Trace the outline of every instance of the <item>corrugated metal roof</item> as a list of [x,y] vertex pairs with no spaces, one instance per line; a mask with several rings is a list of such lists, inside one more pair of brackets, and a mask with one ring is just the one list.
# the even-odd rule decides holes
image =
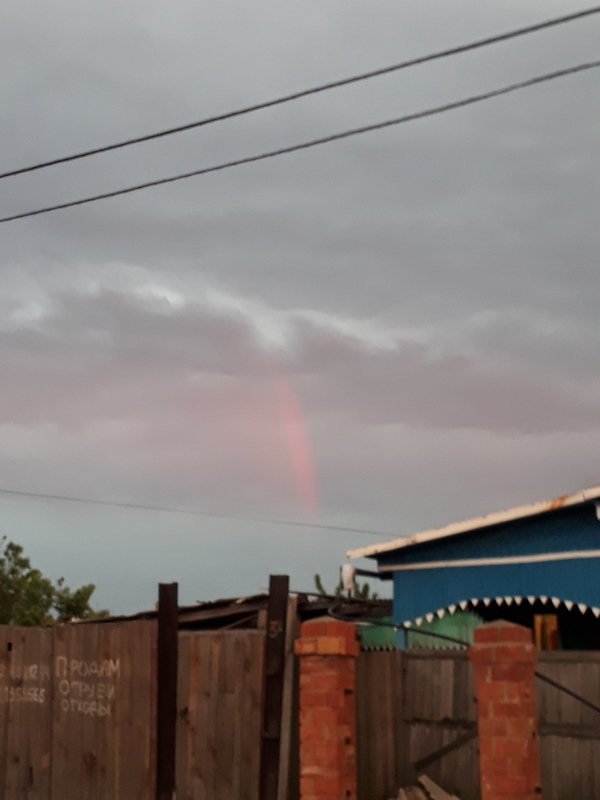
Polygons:
[[[247,617],[267,608],[269,597],[268,593],[238,598],[229,598],[199,603],[189,606],[178,606],[179,628],[201,628],[205,626],[226,625],[232,620]],[[357,619],[383,616],[391,612],[391,599],[348,600],[344,598],[308,593],[290,592],[298,596],[298,613],[301,620],[305,621],[326,613],[334,601],[349,605],[345,610],[351,616],[356,615]],[[157,615],[157,608],[129,615],[109,616],[98,619],[76,620],[76,624],[108,623],[155,619]]]
[[347,555],[349,559],[364,557],[372,557],[395,550],[429,542],[459,534],[553,511],[562,508],[579,504],[600,498],[600,486],[595,486],[570,495],[561,496],[550,500],[511,509],[503,512],[495,513],[423,532],[381,543],[348,551]]

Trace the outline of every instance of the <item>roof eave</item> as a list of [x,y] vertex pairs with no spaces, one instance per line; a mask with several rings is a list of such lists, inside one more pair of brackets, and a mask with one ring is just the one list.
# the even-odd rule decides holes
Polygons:
[[350,559],[363,558],[375,558],[380,555],[392,551],[445,538],[459,534],[538,515],[570,506],[577,505],[600,498],[600,486],[595,486],[570,495],[561,496],[554,499],[495,513],[404,537],[381,543],[348,551],[346,556]]

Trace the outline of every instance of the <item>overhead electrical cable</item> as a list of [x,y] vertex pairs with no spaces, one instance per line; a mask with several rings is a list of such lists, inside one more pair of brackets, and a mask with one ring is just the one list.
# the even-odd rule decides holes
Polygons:
[[437,115],[559,78],[600,67],[600,59],[542,75],[510,85],[422,111],[377,123],[368,125],[259,154],[180,174],[76,200],[45,207],[0,218],[0,224],[58,211],[128,194],[151,188],[240,166],[307,149],[374,131]]
[[0,496],[80,504],[86,504],[126,509],[176,514],[195,516],[226,520],[275,525],[321,530],[344,533],[357,533],[363,535],[372,535],[384,539],[389,538],[390,534],[366,529],[348,527],[339,525],[332,525],[298,521],[244,516],[212,512],[196,509],[191,509],[127,502],[113,501],[93,498],[1,488],[0,489]]
[[327,91],[396,72],[408,68],[468,52],[488,46],[592,16],[600,13],[600,5],[500,34],[404,61],[399,63],[289,94],[272,100],[259,103],[189,123],[72,154],[1,173],[0,180],[97,155],[119,149],[173,135],[287,103]]

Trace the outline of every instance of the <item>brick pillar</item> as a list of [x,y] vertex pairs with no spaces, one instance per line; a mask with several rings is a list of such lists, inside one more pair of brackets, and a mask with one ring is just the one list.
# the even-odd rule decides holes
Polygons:
[[470,649],[470,660],[475,669],[476,682],[482,800],[541,800],[541,783],[539,763],[535,679],[536,652],[529,629],[503,621],[498,621],[476,629],[474,633],[474,644]]
[[300,661],[300,793],[302,800],[356,800],[356,773],[355,662],[359,649],[354,626],[343,622],[328,621],[302,623],[299,639],[295,642],[295,651]]

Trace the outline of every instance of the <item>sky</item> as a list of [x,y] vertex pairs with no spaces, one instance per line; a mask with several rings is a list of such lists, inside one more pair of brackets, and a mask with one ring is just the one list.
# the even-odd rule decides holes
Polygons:
[[[22,544],[36,567],[72,586],[96,583],[95,604],[123,614],[154,606],[159,581],[179,581],[181,603],[254,593],[267,587],[269,574],[288,573],[294,590],[312,590],[315,571],[332,587],[347,550],[600,483],[600,407],[597,255],[600,111],[596,70],[438,116],[297,153],[121,197],[0,226],[0,488],[210,512],[235,519],[65,503],[0,495],[0,533]],[[192,2],[57,0],[50,4],[5,0],[0,9],[0,172],[185,123],[583,8],[569,0],[524,3],[432,0]],[[600,16],[185,133],[0,182],[0,217],[235,159],[410,113],[599,57]],[[381,532],[377,535],[255,521],[280,520]]]

